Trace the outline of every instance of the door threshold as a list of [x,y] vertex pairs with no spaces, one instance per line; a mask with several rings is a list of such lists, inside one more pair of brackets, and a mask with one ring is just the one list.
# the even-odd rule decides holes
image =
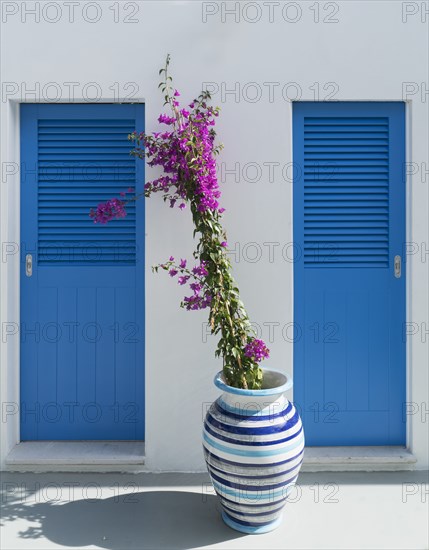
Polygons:
[[417,461],[415,457],[407,448],[400,446],[347,446],[341,447],[305,447],[302,471],[309,472],[332,471],[388,471],[413,470]]
[[6,458],[7,470],[40,472],[65,471],[82,471],[113,472],[141,470],[144,464],[145,452],[145,444],[141,441],[26,441],[15,445]]

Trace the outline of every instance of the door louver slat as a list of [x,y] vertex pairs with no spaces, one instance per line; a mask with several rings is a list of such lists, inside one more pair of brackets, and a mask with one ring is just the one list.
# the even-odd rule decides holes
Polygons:
[[135,128],[135,121],[131,119],[93,120],[60,120],[40,119],[38,125],[38,265],[136,265],[136,220],[134,203],[127,206],[127,217],[105,226],[95,225],[88,215],[91,207],[135,186],[136,180],[135,160],[128,155],[131,148],[128,136]]
[[389,258],[389,197],[388,193],[389,177],[389,129],[388,118],[330,117],[306,117],[304,121],[304,165],[303,169],[304,185],[304,265],[309,268],[350,267],[387,267]]

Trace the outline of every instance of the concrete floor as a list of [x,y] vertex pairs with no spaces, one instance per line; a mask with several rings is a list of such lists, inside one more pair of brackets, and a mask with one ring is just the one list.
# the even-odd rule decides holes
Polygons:
[[286,507],[283,525],[275,531],[264,535],[242,535],[225,526],[220,518],[217,501],[205,475],[199,474],[97,474],[55,473],[49,474],[3,473],[1,478],[2,500],[2,526],[0,544],[1,550],[68,548],[97,548],[117,550],[136,549],[195,549],[204,548],[241,549],[389,549],[420,550],[429,548],[429,501],[427,472],[348,473],[326,473],[302,473]]

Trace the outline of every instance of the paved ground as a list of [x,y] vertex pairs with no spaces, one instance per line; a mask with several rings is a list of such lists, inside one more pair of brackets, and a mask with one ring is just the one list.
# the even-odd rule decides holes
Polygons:
[[235,549],[390,549],[427,549],[429,545],[429,514],[428,473],[422,472],[380,473],[340,473],[302,474],[287,506],[282,526],[274,532],[257,536],[242,535],[225,526],[219,515],[217,502],[204,474],[22,474],[2,473],[2,529],[0,543],[2,550],[20,549],[95,548],[118,550],[135,549],[189,549],[210,548]]

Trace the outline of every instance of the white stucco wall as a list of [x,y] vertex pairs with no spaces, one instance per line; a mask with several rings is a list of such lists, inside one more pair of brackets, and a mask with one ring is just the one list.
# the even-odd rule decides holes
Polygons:
[[[237,242],[235,273],[252,320],[262,326],[262,336],[270,341],[269,324],[275,324],[269,365],[291,372],[293,347],[282,327],[292,322],[293,268],[289,244],[292,240],[292,188],[290,170],[282,177],[282,167],[291,162],[291,99],[378,100],[408,100],[408,161],[415,163],[407,184],[407,240],[414,243],[407,265],[408,320],[415,334],[408,339],[408,396],[410,407],[408,441],[421,469],[428,466],[428,363],[428,294],[428,197],[429,177],[424,171],[428,148],[428,42],[427,15],[422,11],[427,3],[391,1],[357,2],[228,2],[170,1],[114,2],[109,0],[96,2],[2,2],[1,75],[3,82],[1,109],[1,141],[2,169],[0,225],[3,254],[1,265],[1,319],[4,334],[5,323],[18,321],[19,256],[4,254],[4,243],[19,242],[19,174],[7,175],[11,162],[19,162],[16,101],[87,101],[98,92],[100,100],[111,101],[128,94],[146,103],[147,130],[152,131],[163,101],[157,89],[158,73],[167,52],[172,53],[172,71],[183,98],[192,99],[206,82],[212,83],[214,103],[223,107],[217,130],[226,147],[220,159],[227,169],[239,168],[240,176],[225,175],[222,200],[231,248]],[[200,436],[204,406],[218,395],[211,380],[221,365],[213,356],[215,340],[203,338],[205,312],[188,313],[178,308],[182,290],[166,277],[152,275],[149,267],[171,255],[189,258],[193,249],[190,214],[168,209],[158,197],[147,203],[146,372],[146,462],[149,470],[203,470]],[[18,399],[19,339],[3,334],[0,355],[3,411],[1,448],[2,460],[16,440],[17,415],[5,415],[7,403]],[[245,181],[255,177],[256,168],[245,164],[257,162],[262,175],[257,182]],[[236,9],[236,15],[225,15],[225,9]],[[36,10],[36,16],[25,12],[25,7]],[[275,175],[271,182],[269,162]],[[237,94],[224,92],[236,88]]]

